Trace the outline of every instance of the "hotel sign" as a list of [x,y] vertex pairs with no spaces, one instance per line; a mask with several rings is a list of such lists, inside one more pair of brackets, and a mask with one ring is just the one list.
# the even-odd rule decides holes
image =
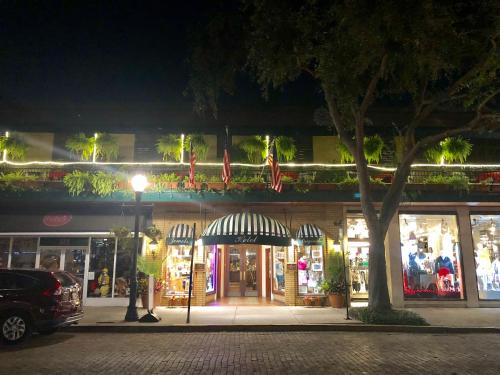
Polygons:
[[237,236],[234,241],[235,244],[254,244],[257,242],[258,238],[258,236],[256,235],[246,235],[244,236]]
[[43,224],[48,227],[60,227],[65,225],[69,223],[72,219],[72,215],[68,213],[50,213],[46,215],[45,215],[42,220]]

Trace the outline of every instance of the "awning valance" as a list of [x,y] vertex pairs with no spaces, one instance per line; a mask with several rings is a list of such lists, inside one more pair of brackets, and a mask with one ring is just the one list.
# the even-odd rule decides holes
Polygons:
[[168,245],[192,245],[193,238],[193,228],[186,224],[177,224],[172,226],[168,233],[166,240]]
[[206,228],[201,237],[204,245],[227,244],[253,244],[282,246],[289,246],[291,242],[291,238],[290,231],[282,224],[276,220],[260,214],[251,213],[247,213],[230,214],[218,219],[213,222]]
[[296,236],[296,238],[299,244],[304,245],[318,245],[323,243],[324,235],[323,231],[314,224],[304,224],[299,227]]

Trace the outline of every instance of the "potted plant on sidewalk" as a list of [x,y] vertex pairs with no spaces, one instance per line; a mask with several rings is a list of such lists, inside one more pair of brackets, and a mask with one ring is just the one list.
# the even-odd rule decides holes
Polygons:
[[327,258],[328,265],[327,270],[327,278],[322,282],[321,287],[322,290],[328,297],[331,307],[340,308],[344,306],[344,298],[346,291],[346,285],[344,275],[343,260],[341,252],[331,252]]
[[[139,271],[144,273],[147,279],[151,274],[154,278],[154,307],[160,305],[161,301],[161,294],[163,289],[164,281],[162,275],[162,266],[164,259],[151,256],[139,256],[137,260],[137,266]],[[146,289],[146,295],[149,291]]]

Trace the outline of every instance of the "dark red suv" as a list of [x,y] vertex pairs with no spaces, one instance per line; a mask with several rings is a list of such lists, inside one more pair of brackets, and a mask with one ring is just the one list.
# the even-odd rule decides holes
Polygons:
[[83,317],[82,302],[82,282],[69,272],[59,271],[54,272],[38,270],[10,269],[0,269],[0,331],[3,341],[8,344],[15,344],[21,342],[33,332],[48,334],[55,332],[58,327],[73,324]]

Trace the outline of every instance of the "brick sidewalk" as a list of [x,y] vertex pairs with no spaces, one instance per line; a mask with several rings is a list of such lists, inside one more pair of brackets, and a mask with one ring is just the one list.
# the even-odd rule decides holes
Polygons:
[[500,336],[496,334],[451,335],[325,332],[302,332],[297,333],[216,333],[198,334],[194,333],[142,334],[80,334],[60,333],[47,337],[36,337],[21,346],[13,348],[0,347],[0,374],[96,374],[254,374],[431,374],[500,374]]

